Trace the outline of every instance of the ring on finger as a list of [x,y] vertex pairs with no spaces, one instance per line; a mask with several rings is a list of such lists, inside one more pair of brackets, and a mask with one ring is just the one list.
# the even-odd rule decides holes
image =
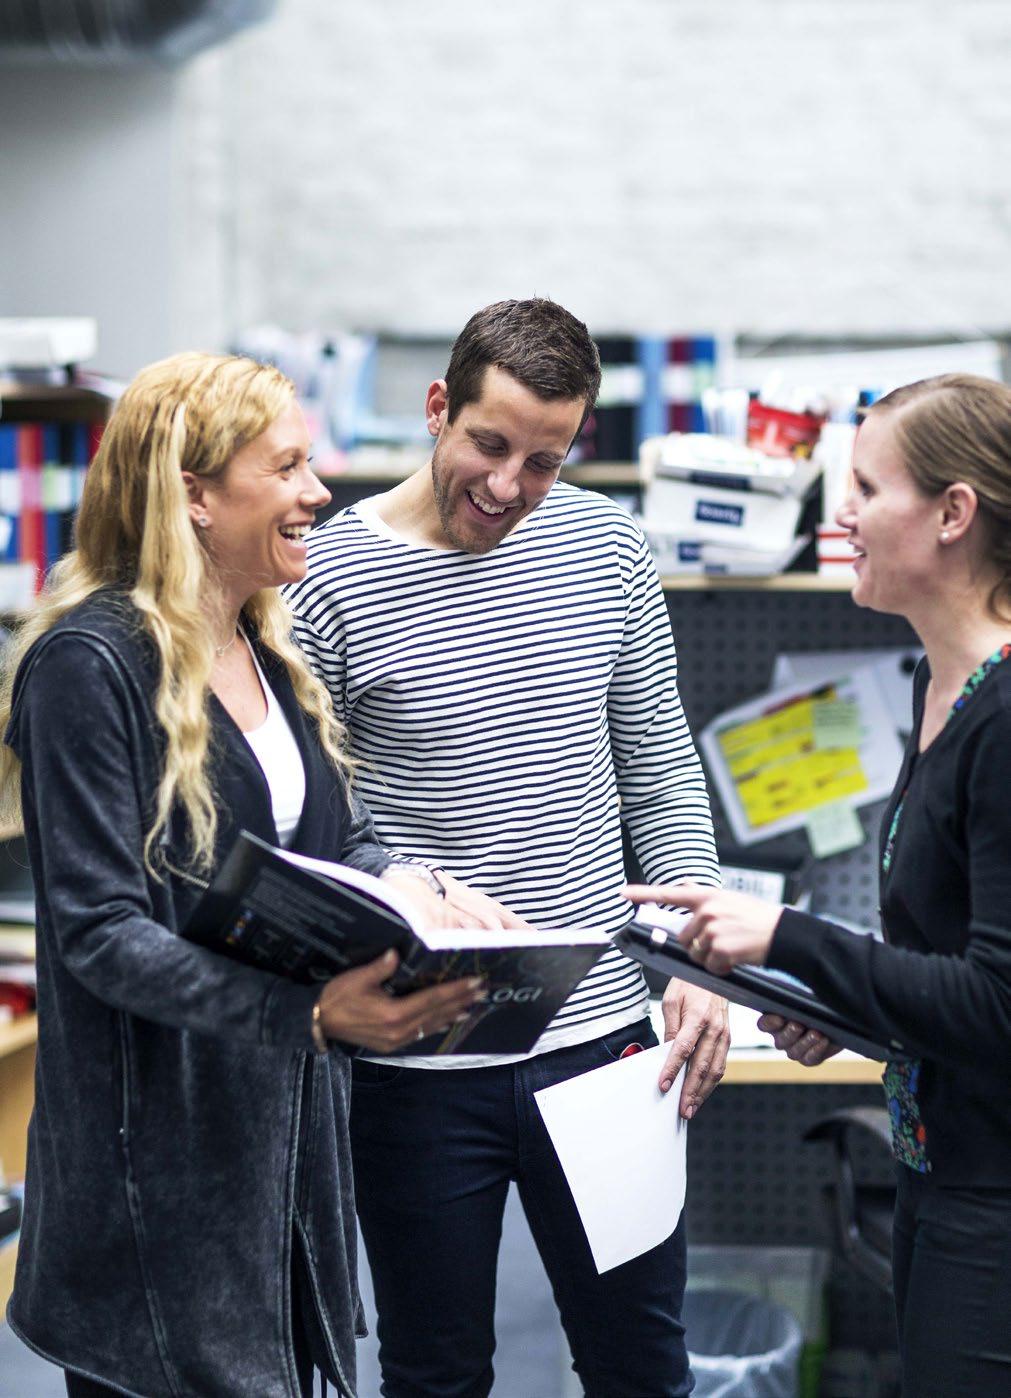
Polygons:
[[423,1026],[419,1026],[416,1035],[416,1041],[422,1041],[426,1036],[426,1032]]

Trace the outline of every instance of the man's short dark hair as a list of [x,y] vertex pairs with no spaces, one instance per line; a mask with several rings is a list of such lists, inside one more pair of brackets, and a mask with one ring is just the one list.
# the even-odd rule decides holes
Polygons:
[[508,300],[489,305],[472,316],[455,341],[446,375],[449,423],[453,421],[466,404],[480,400],[485,371],[490,365],[504,370],[535,395],[545,400],[583,399],[585,408],[580,430],[592,410],[599,392],[601,376],[599,353],[584,324],[562,306],[546,298]]

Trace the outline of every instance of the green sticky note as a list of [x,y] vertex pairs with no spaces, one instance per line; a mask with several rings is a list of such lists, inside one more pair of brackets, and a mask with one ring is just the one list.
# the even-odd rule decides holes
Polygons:
[[813,703],[814,746],[817,750],[860,747],[861,733],[859,707],[855,702],[847,700],[824,700]]
[[864,832],[855,810],[848,802],[830,802],[809,812],[806,823],[806,827],[812,850],[816,858],[823,859],[857,847],[865,841]]

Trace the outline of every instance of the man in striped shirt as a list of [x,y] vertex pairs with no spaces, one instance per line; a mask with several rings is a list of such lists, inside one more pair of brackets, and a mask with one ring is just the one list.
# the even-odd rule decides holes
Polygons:
[[[455,343],[447,376],[429,386],[425,414],[435,445],[430,464],[393,489],[343,512],[310,535],[308,578],[290,591],[298,637],[348,726],[359,786],[387,847],[437,868],[463,920],[494,928],[521,919],[537,925],[620,929],[631,913],[623,889],[622,821],[649,881],[717,883],[718,871],[704,780],[677,694],[675,654],[664,599],[643,535],[629,515],[604,497],[558,482],[559,467],[597,399],[600,360],[584,325],[555,303],[538,300],[498,303],[474,315]],[[352,1129],[358,1207],[375,1286],[386,1398],[481,1398],[491,1390],[495,1271],[507,1185],[514,1180],[555,1294],[583,1387],[593,1398],[665,1398],[691,1390],[680,1315],[685,1263],[683,1228],[653,1251],[599,1276],[532,1095],[537,1089],[614,1060],[631,1044],[651,1045],[646,989],[638,967],[612,947],[581,983],[525,1058],[356,1059]],[[690,1118],[721,1076],[728,1044],[724,1002],[674,981],[663,998],[668,1053],[659,1082],[665,1091],[691,1054],[680,1106]]]

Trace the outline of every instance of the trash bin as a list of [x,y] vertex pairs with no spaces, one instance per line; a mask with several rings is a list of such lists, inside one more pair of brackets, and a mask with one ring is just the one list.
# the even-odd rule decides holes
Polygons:
[[798,1398],[817,1398],[820,1390],[820,1375],[829,1337],[826,1289],[830,1266],[829,1253],[822,1248],[751,1246],[710,1246],[688,1245],[688,1286],[690,1291],[710,1289],[743,1293],[788,1310],[799,1322],[803,1337],[798,1373]]
[[691,1367],[696,1379],[694,1398],[798,1398],[798,1362],[802,1345],[801,1326],[787,1309],[739,1292],[724,1290],[702,1290],[686,1293],[682,1312]]

